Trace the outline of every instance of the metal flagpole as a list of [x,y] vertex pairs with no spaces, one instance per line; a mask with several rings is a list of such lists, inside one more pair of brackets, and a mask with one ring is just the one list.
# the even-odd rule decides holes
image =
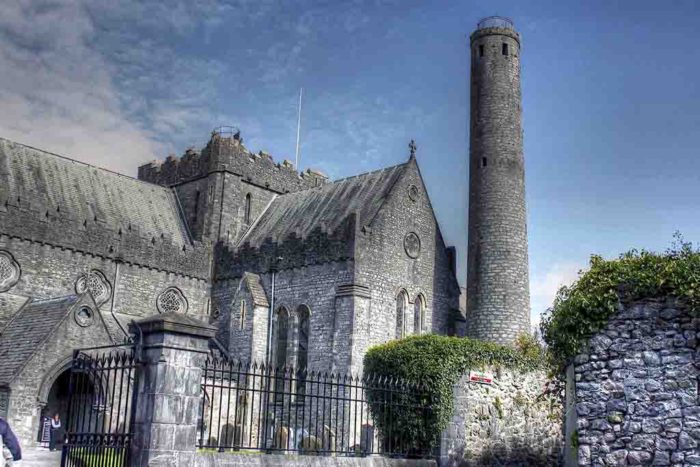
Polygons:
[[302,96],[303,88],[300,88],[299,100],[298,111],[298,116],[297,135],[296,146],[295,165],[297,172],[299,169],[299,156],[300,134],[301,112]]

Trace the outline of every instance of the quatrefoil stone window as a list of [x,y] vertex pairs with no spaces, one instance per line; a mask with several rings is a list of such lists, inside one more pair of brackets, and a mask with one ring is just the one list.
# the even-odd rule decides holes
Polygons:
[[0,293],[8,290],[14,286],[19,280],[21,273],[20,267],[9,252],[4,250],[0,250]]
[[95,302],[98,306],[103,304],[111,298],[112,291],[111,286],[102,272],[98,270],[91,270],[90,272],[81,274],[76,282],[75,289],[77,294],[82,294],[89,290]]
[[175,312],[185,314],[188,309],[188,303],[183,293],[177,287],[169,287],[159,294],[156,301],[157,310],[161,313],[171,313]]

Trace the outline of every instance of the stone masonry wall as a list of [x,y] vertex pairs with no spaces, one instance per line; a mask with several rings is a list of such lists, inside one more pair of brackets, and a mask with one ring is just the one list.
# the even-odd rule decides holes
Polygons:
[[[359,219],[361,233],[356,241],[356,261],[358,265],[355,282],[369,287],[371,294],[370,312],[365,315],[369,321],[369,338],[366,345],[374,345],[398,338],[397,331],[397,295],[403,290],[408,294],[408,308],[405,314],[408,335],[414,333],[415,307],[418,296],[424,297],[426,306],[423,333],[446,334],[448,329],[451,310],[458,310],[459,290],[454,273],[451,269],[448,255],[415,159],[409,165],[375,219]],[[406,243],[409,234],[416,234],[420,246],[413,259],[407,250]],[[358,323],[358,329],[363,329],[364,324]]]
[[[510,345],[519,334],[530,332],[528,261],[523,146],[520,77],[520,41],[518,33],[510,29],[486,28],[475,31],[471,37],[471,95],[470,162],[467,300],[467,336]],[[507,46],[508,54],[503,54],[503,46]]]
[[609,465],[700,465],[700,404],[698,397],[700,319],[692,317],[686,307],[676,300],[671,298],[645,300],[623,305],[607,326],[590,340],[588,348],[576,357],[574,367],[577,432],[569,436],[578,443],[578,464],[582,466]]
[[[168,287],[176,287],[181,290],[188,303],[188,313],[202,317],[207,315],[209,294],[208,281],[167,271],[138,266],[130,263],[119,263],[119,276],[115,280],[117,269],[117,262],[110,258],[87,254],[43,244],[0,235],[0,248],[9,251],[20,266],[21,275],[18,283],[9,290],[10,293],[40,299],[64,296],[74,294],[76,282],[80,274],[95,269],[103,273],[112,290],[111,298],[99,308],[108,315],[111,308],[124,324],[134,317],[142,317],[157,313],[156,299],[159,294]],[[113,321],[110,315],[106,321]]]
[[200,152],[189,150],[180,158],[172,156],[161,162],[156,161],[140,166],[138,172],[138,179],[165,186],[171,186],[200,177],[213,172],[227,172],[240,176],[252,183],[278,193],[292,192],[314,187],[326,182],[328,178],[316,171],[308,170],[298,173],[293,164],[287,162],[275,163],[270,155],[264,152],[252,153],[245,148],[239,135],[231,137],[213,135],[205,148]]
[[[290,334],[288,356],[292,356],[295,336],[296,312],[301,305],[307,305],[311,312],[310,320],[308,366],[315,371],[332,371],[333,356],[334,328],[340,329],[349,336],[353,329],[342,323],[336,323],[335,303],[337,286],[352,283],[354,264],[351,260],[343,262],[332,262],[282,270],[276,273],[274,306],[275,312],[284,306],[292,316],[290,320]],[[253,335],[253,320],[258,325],[258,329],[267,322],[267,316],[261,314],[262,309],[249,310],[248,324],[243,329],[234,325],[239,317],[238,301],[235,296],[238,289],[238,280],[228,280],[216,281],[212,294],[212,306],[219,310],[218,327],[228,324],[230,332],[229,343],[235,343],[237,347],[243,345],[242,341]],[[252,355],[264,354],[267,332],[256,335],[257,341],[250,344]],[[261,274],[262,285],[266,293],[268,300],[272,301],[272,273]],[[333,371],[347,371],[347,368],[337,368]]]
[[490,368],[495,380],[492,385],[469,382],[469,373],[465,373],[454,387],[454,412],[452,420],[442,435],[440,454],[441,467],[491,466],[553,466],[560,465],[562,450],[562,427],[563,413],[561,401],[556,395],[543,395],[547,376],[545,371],[523,372]]

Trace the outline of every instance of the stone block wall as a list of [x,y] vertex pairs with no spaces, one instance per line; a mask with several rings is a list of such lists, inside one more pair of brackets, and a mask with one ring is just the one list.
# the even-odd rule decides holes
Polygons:
[[544,394],[547,375],[545,371],[524,372],[492,368],[486,370],[494,375],[493,384],[470,383],[468,371],[461,377],[454,388],[454,412],[452,420],[442,435],[440,451],[440,465],[452,467],[475,466],[560,466],[563,443],[562,423],[564,414],[559,396]]
[[[188,313],[203,317],[208,313],[209,283],[205,278],[182,274],[170,269],[147,267],[127,262],[118,262],[113,258],[54,246],[49,244],[26,240],[0,234],[0,249],[10,252],[21,268],[20,280],[8,291],[13,294],[40,299],[64,296],[76,293],[76,282],[79,276],[89,270],[98,270],[103,274],[111,289],[111,295],[108,301],[100,305],[100,309],[108,313],[113,310],[125,324],[134,317],[141,317],[157,313],[156,300],[159,294],[169,287],[177,287],[184,295],[188,304]],[[119,274],[117,277],[117,264],[119,264]]]
[[698,397],[700,319],[691,317],[689,310],[674,298],[644,300],[622,306],[605,328],[592,337],[586,350],[576,357],[574,364],[576,432],[568,434],[569,441],[578,446],[578,466],[607,465],[700,465],[700,405]]
[[[361,228],[356,241],[355,252],[357,268],[355,282],[369,286],[371,293],[370,311],[366,316],[370,320],[368,345],[376,345],[397,338],[397,297],[402,290],[408,295],[408,311],[404,314],[407,321],[407,334],[413,334],[416,300],[420,295],[424,298],[426,307],[423,333],[446,334],[449,326],[450,311],[459,309],[459,289],[447,250],[430,204],[429,198],[416,163],[413,159],[407,165],[405,172],[397,182],[375,219],[358,219],[363,226],[371,222],[371,228]],[[412,233],[418,238],[418,248],[410,251],[407,247],[407,241]]]

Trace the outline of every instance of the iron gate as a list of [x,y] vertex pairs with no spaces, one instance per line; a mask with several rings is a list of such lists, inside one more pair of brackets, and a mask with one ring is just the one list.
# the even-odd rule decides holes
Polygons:
[[140,346],[130,343],[122,345],[99,347],[74,351],[70,377],[68,415],[65,426],[66,433],[62,453],[61,467],[126,467],[130,466],[129,453],[133,431],[134,412],[136,405],[136,390],[140,364],[139,351]]

